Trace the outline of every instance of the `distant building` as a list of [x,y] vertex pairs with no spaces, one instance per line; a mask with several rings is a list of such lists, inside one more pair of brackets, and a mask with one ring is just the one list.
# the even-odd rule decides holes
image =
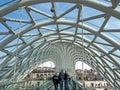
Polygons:
[[85,69],[86,70],[77,69],[76,72],[76,77],[78,80],[82,80],[83,79],[89,81],[94,81],[98,80],[96,81],[101,80],[105,80],[99,75],[101,74],[97,73],[98,72],[92,69],[89,70]]
[[35,69],[31,72],[31,73],[24,78],[26,80],[30,79],[41,78],[42,79],[52,77],[55,73],[55,68],[47,67],[39,67]]
[[[52,77],[55,73],[55,68],[49,67],[39,67],[35,69],[31,72],[31,73],[24,78],[25,80],[37,78],[42,78],[40,79]],[[89,81],[93,81],[98,80],[96,81],[101,80],[105,80],[100,76],[101,75],[94,70],[92,69],[89,70],[85,69],[84,71],[80,69],[77,69],[76,72],[76,77],[78,80],[82,80],[83,79]]]

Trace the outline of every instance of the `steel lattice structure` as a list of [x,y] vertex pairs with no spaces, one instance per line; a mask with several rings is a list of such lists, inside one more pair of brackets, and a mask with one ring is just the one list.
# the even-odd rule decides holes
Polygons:
[[46,61],[51,60],[60,67],[59,63],[61,59],[65,60],[70,59],[65,63],[69,62],[67,66],[72,65],[70,63],[84,57],[83,61],[89,65],[97,70],[116,90],[120,88],[120,11],[119,0],[17,0],[7,4],[0,7],[0,65],[0,83],[10,81],[14,79],[18,81],[31,71],[34,66],[42,62]]

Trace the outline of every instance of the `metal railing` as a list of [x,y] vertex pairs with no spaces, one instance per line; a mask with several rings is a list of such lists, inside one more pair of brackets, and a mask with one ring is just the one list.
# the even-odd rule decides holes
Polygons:
[[[52,87],[52,81],[48,78],[44,79],[38,78],[36,79],[26,80],[18,82],[13,82],[1,85],[0,88],[0,90],[47,90],[46,87],[48,87],[49,85],[49,89],[51,85]],[[43,89],[44,87],[45,89]],[[41,88],[42,88],[42,89],[41,89]]]
[[[4,85],[0,87],[0,90],[52,90],[53,87],[54,89],[53,84],[53,83],[51,79],[51,78],[42,79],[38,78],[37,79],[33,79],[24,81],[11,83]],[[69,86],[70,90],[87,90],[85,87],[80,84],[77,80],[70,78],[68,81]]]
[[72,90],[87,90],[84,86],[77,81],[78,80],[71,79],[70,84],[72,86]]

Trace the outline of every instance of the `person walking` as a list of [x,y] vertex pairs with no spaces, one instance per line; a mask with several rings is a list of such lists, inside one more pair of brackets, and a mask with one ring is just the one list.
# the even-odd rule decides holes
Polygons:
[[59,79],[57,73],[55,75],[54,74],[52,78],[55,90],[58,90]]
[[64,75],[65,85],[65,90],[69,90],[69,85],[68,84],[69,80],[69,76],[67,72],[66,71]]
[[59,77],[60,86],[60,90],[63,90],[64,78],[64,74],[63,70],[61,70],[58,77]]

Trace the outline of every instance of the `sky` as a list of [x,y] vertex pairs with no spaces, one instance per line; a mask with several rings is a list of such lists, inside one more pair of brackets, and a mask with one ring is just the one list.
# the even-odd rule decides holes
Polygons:
[[8,3],[10,3],[14,1],[20,1],[18,0],[0,0],[0,6],[4,5]]
[[[82,69],[82,63],[83,62],[80,61],[76,62],[75,69]],[[84,63],[83,64],[83,68],[88,70],[92,68],[88,65]]]
[[[55,64],[53,62],[49,61],[44,63],[40,65],[38,66],[40,67],[55,67]],[[77,63],[76,61],[75,68],[76,69],[82,69],[82,63],[83,62],[79,61]],[[84,63],[84,67],[83,65],[84,69],[86,69],[88,70],[92,68],[88,65]]]
[[[119,29],[120,27],[120,20],[113,17],[110,17],[109,21],[108,21],[106,26],[105,27],[106,30],[109,29],[107,30],[112,29]],[[83,12],[82,15],[83,13],[83,18],[87,18],[93,15],[94,15],[94,16],[99,14],[103,14],[103,12],[101,12],[95,9],[88,7],[84,6]],[[75,5],[68,5],[71,3],[65,3],[67,4],[61,3],[56,3],[57,14],[59,15],[65,11],[65,10],[70,8],[71,7]],[[49,4],[41,4],[41,6],[37,5],[33,5],[32,7],[41,9],[41,11],[43,11],[51,15],[54,13],[49,12],[51,7],[51,3],[47,3]],[[118,33],[114,32],[110,33],[111,32],[106,32],[104,33],[113,39],[120,43],[120,33],[116,32]],[[102,19],[95,20],[97,19],[89,21],[89,23],[93,23],[97,26],[101,25],[102,23],[103,20],[104,22],[104,18],[100,18]],[[74,16],[78,14],[76,13],[74,13],[78,10],[76,9],[64,16],[65,19],[65,17],[69,17],[73,18],[73,16],[76,17]],[[20,1],[18,0],[0,0],[0,6],[5,4],[6,3],[13,1]],[[81,62],[77,62],[75,66],[76,69],[80,69],[82,68],[82,64]],[[48,67],[52,66],[54,67],[56,66],[52,63],[47,62],[41,65],[44,66],[50,66]],[[13,13],[7,16],[9,19],[14,14],[14,18],[18,17],[20,16],[15,14]],[[86,64],[84,64],[84,68],[86,69],[90,69],[90,67]],[[97,38],[96,41],[97,42],[103,42],[101,39]],[[27,15],[25,14],[24,13],[22,18],[24,19]],[[120,51],[119,53],[119,51],[115,53],[115,54],[119,56]],[[36,16],[33,17],[37,17],[37,14],[35,13],[31,13]],[[107,49],[104,45],[103,44],[103,48],[101,44],[101,46],[102,48]],[[14,23],[13,26],[11,25],[12,28],[14,25],[16,28],[16,26]],[[99,0],[102,1],[106,2],[106,0]],[[111,49],[109,48],[108,48],[109,50],[106,51],[109,51]],[[120,6],[118,7],[119,9],[120,7]],[[112,46],[111,50],[113,48]],[[89,36],[88,38],[90,39]],[[119,58],[118,60],[120,60]],[[86,11],[88,12],[85,12]],[[87,36],[86,37],[87,39]]]

